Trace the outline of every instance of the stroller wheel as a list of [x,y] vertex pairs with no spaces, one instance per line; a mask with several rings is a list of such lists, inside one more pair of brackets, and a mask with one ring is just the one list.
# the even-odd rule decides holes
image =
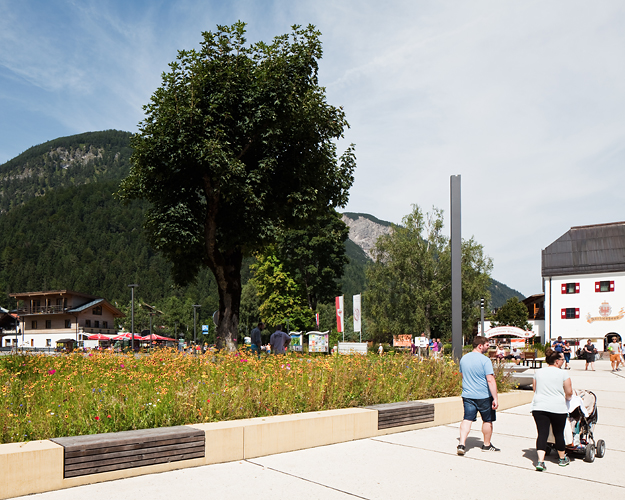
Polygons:
[[605,441],[603,440],[598,440],[596,446],[596,457],[598,458],[602,458],[605,456],[606,446]]
[[591,443],[589,443],[586,448],[586,450],[584,460],[586,462],[590,462],[590,463],[594,462],[595,458],[595,454],[596,450],[595,449],[595,445]]

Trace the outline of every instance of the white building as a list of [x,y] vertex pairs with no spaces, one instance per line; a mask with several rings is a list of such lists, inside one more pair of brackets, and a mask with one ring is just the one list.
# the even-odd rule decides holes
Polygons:
[[625,222],[574,227],[567,232],[542,251],[542,273],[545,296],[545,341],[553,341],[559,336],[571,340],[578,340],[582,346],[589,338],[601,352],[611,336],[617,336],[620,342],[625,334]]

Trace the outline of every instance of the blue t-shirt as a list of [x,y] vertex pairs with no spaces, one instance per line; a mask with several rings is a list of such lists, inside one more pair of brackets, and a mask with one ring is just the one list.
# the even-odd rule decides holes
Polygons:
[[460,363],[460,371],[463,376],[463,386],[462,397],[473,399],[485,399],[491,397],[486,378],[487,375],[494,375],[492,363],[490,359],[484,355],[476,352],[470,352],[462,357]]
[[553,343],[553,347],[556,352],[563,352],[564,342],[560,341],[556,341]]

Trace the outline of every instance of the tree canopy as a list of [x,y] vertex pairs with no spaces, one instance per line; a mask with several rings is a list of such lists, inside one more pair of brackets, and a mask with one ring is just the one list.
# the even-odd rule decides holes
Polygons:
[[493,317],[491,324],[492,327],[503,326],[513,326],[528,331],[532,331],[532,326],[528,321],[529,312],[525,304],[516,297],[512,297],[507,300],[505,304],[499,308],[497,310]]
[[272,43],[245,44],[245,23],[238,22],[231,26],[218,26],[217,32],[205,32],[199,50],[182,50],[163,77],[163,81],[144,108],[146,115],[131,143],[134,148],[131,171],[122,183],[119,194],[122,199],[144,198],[151,203],[144,224],[151,244],[172,262],[174,277],[179,284],[191,282],[202,267],[208,267],[215,276],[220,298],[218,338],[232,349],[237,335],[241,292],[241,258],[274,242],[279,231],[302,226],[305,221],[324,216],[333,208],[345,206],[353,178],[355,156],[351,145],[339,158],[336,143],[348,125],[343,110],[326,103],[325,89],[318,84],[318,61],[322,55],[320,34],[312,25],[305,28],[294,26],[291,33],[275,37]]
[[309,307],[312,311],[316,311],[318,302],[324,302],[333,301],[335,296],[341,293],[341,286],[339,281],[349,260],[346,254],[345,242],[348,238],[349,230],[335,209],[326,215],[317,217],[310,221],[303,227],[288,230],[279,235],[276,247],[276,254],[283,264],[285,269],[300,286]]
[[[392,232],[379,238],[373,251],[374,261],[366,270],[368,289],[365,295],[365,302],[371,318],[375,341],[389,341],[391,335],[404,334],[418,335],[422,332],[435,337],[449,338],[451,330],[451,267],[449,239],[443,235],[443,212],[435,208],[429,213],[424,213],[414,204],[413,212],[403,218],[402,225],[393,227]],[[472,239],[462,241],[462,288],[463,333],[470,334],[474,320],[479,316],[479,297],[488,297],[492,260],[483,254],[483,248]]]

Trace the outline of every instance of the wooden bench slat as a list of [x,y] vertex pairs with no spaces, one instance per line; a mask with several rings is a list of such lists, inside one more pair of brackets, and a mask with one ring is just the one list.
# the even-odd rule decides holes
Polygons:
[[173,450],[169,449],[154,451],[151,450],[144,453],[140,453],[132,455],[126,455],[118,457],[103,456],[96,460],[92,460],[84,462],[78,462],[70,463],[66,462],[65,467],[65,471],[89,469],[97,467],[119,464],[129,463],[156,458],[161,458],[174,457],[180,455],[186,455],[198,453],[204,453],[205,450],[203,445],[198,445],[186,448]]
[[395,422],[397,421],[382,423],[378,423],[378,429],[384,429],[388,428],[405,426],[410,425],[428,422],[432,422],[434,420],[430,418],[424,418],[422,419],[415,419],[407,421],[403,421]]
[[378,422],[387,422],[399,420],[413,420],[417,419],[434,420],[434,414],[428,414],[426,415],[400,415],[387,418],[378,419]]
[[406,407],[415,407],[413,408],[422,407],[432,407],[433,405],[428,403],[407,401],[409,402],[399,402],[382,404],[366,406],[365,408],[374,409],[381,411],[389,409],[394,409]]
[[434,415],[435,409],[434,405],[428,403],[411,401],[401,402],[367,406],[366,408],[376,410],[378,419],[378,429],[384,429],[434,421]]
[[146,449],[148,448],[164,446],[177,443],[182,444],[190,442],[204,442],[204,435],[199,436],[192,436],[172,439],[151,441],[140,443],[118,445],[115,443],[108,443],[110,446],[97,447],[85,449],[78,449],[68,450],[66,447],[65,456],[67,458],[71,458],[108,453],[114,453],[122,451]]
[[201,430],[186,426],[175,426],[163,428],[146,429],[108,433],[77,436],[54,438],[51,440],[64,447],[67,450],[84,449],[110,446],[113,442],[117,445],[129,444],[147,442],[157,440],[171,439],[177,437],[199,436],[205,433]]
[[65,475],[66,478],[100,473],[112,471],[158,464],[162,463],[166,463],[205,457],[204,456],[204,451],[195,453],[183,454],[165,457],[155,458],[144,460],[140,460],[128,463],[108,465],[73,471],[68,471]]
[[204,448],[205,445],[203,441],[201,442],[195,442],[170,445],[158,447],[149,447],[110,453],[104,453],[75,457],[65,457],[65,462],[66,466],[74,464],[82,464],[105,460],[110,460],[112,459],[133,457],[156,453],[175,453],[184,452],[188,449],[197,448]]
[[378,411],[378,414],[382,416],[386,415],[399,414],[416,414],[414,415],[433,413],[434,408],[427,408],[423,409],[419,408],[420,409],[401,409],[389,411]]

